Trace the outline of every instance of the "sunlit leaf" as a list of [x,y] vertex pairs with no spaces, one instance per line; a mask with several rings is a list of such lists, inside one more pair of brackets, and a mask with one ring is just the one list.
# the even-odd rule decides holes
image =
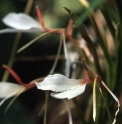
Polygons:
[[96,77],[93,84],[93,118],[95,122],[96,116],[96,83],[97,77]]
[[88,10],[94,10],[98,8],[99,8],[100,4],[101,6],[102,4],[103,3],[107,0],[94,0],[94,2],[91,2],[89,7],[91,7],[89,9],[85,9],[81,14],[79,17],[82,23],[83,22],[88,18],[88,16],[91,12]]

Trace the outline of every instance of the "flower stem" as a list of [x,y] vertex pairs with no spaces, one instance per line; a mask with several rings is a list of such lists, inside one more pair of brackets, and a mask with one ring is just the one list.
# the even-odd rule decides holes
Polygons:
[[46,124],[47,122],[47,111],[48,101],[49,95],[49,91],[45,91],[45,102],[44,115],[44,120],[43,124]]
[[74,104],[79,118],[80,124],[87,124],[87,122],[85,121],[83,113],[82,114],[80,106],[78,102],[74,97],[72,100]]

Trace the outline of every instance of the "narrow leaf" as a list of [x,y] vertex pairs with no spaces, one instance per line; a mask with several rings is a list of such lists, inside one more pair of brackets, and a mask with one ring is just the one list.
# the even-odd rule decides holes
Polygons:
[[119,111],[120,103],[118,99],[107,86],[102,80],[101,82],[102,84],[111,95],[118,104],[118,107],[115,114],[115,117],[112,124],[115,124],[116,122],[116,117]]
[[89,4],[87,0],[79,0],[79,1],[84,7],[89,8]]
[[103,73],[102,75],[102,72],[98,59],[99,61],[98,57],[95,47],[92,41],[87,33],[87,32],[84,25],[82,24],[78,16],[72,12],[72,11],[65,7],[64,7],[66,10],[70,15],[77,27],[83,39],[88,43],[88,47],[93,56],[96,67],[96,69],[101,77],[102,77]]
[[94,81],[93,88],[93,119],[95,123],[96,115],[96,84],[97,76]]
[[104,101],[106,109],[107,109],[107,111],[109,118],[110,122],[112,122],[110,115],[110,113],[106,102],[101,88],[99,85],[99,90]]
[[[99,6],[103,4],[106,0],[97,0],[93,2],[90,2],[90,5],[88,9],[86,9],[82,12],[81,13],[79,17],[82,22],[83,22],[87,19],[89,14],[91,13],[90,10],[94,10],[98,9]],[[80,1],[82,0],[78,0]]]
[[78,16],[72,12],[72,11],[65,7],[64,6],[65,9],[70,15],[76,25],[80,32],[83,38],[86,40],[85,37],[89,35],[87,33],[85,27],[81,22]]

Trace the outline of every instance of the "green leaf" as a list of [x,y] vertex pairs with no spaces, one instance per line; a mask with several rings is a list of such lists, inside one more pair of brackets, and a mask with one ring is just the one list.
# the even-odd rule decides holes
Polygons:
[[64,6],[65,9],[70,15],[74,22],[78,28],[83,38],[85,39],[85,36],[89,36],[88,35],[86,31],[85,27],[81,22],[78,16],[72,12],[72,11],[65,7]]
[[90,8],[89,9],[85,9],[79,17],[81,21],[82,22],[87,19],[89,14],[91,13],[90,10],[94,10],[98,8],[98,7],[102,5],[102,3],[103,3],[107,0],[95,0],[90,3]]
[[65,7],[64,6],[65,9],[70,15],[77,27],[80,33],[83,38],[88,44],[89,49],[93,56],[96,68],[96,69],[101,77],[102,77],[102,73],[100,65],[98,59],[99,61],[95,47],[92,41],[87,33],[87,32],[84,25],[82,24],[78,16],[72,12],[72,11]]

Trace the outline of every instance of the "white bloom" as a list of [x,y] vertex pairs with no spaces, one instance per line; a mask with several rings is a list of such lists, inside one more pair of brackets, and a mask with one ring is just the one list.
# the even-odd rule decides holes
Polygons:
[[0,102],[0,107],[5,101],[6,100],[11,97],[14,96],[19,93],[24,91],[26,88],[25,87],[18,84],[11,83],[7,82],[1,82],[0,85],[0,99],[2,99]]
[[81,79],[77,80],[75,79],[70,79],[64,76],[65,75],[57,74],[53,74],[55,75],[50,75],[46,77],[43,81],[39,83],[35,82],[36,85],[38,89],[47,90],[49,90],[54,91],[59,93],[51,93],[51,96],[57,98],[61,99],[66,98],[70,99],[75,97],[81,94],[85,91],[86,84],[87,82],[85,80]]
[[44,31],[42,27],[39,22],[38,22],[34,19],[28,15],[23,13],[19,13],[17,14],[13,12],[8,14],[7,14],[2,20],[4,24],[10,27],[12,28],[9,28],[0,30],[0,35],[1,33],[5,33],[20,32],[40,32]]

